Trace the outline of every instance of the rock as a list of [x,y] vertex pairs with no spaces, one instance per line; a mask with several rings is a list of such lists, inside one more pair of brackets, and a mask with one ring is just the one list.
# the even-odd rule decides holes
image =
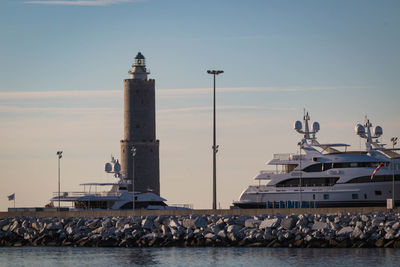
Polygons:
[[94,219],[94,220],[90,222],[85,226],[90,229],[95,229],[99,227],[100,225],[100,220],[98,219]]
[[170,228],[173,227],[178,227],[179,225],[178,220],[177,222],[176,218],[170,218],[169,221],[168,225]]
[[297,222],[296,221],[296,226],[301,229],[302,228],[306,227],[308,223],[308,219],[303,215],[299,215],[299,218]]
[[286,218],[282,219],[280,225],[283,229],[287,230],[291,230],[294,226],[295,228],[296,223],[295,219],[291,217]]
[[387,232],[384,237],[384,239],[388,240],[392,240],[394,237],[393,233],[391,232]]
[[353,231],[353,228],[349,226],[345,227],[344,227],[336,234],[339,236],[346,236],[350,235]]
[[206,228],[208,224],[208,223],[206,219],[202,217],[199,217],[195,219],[194,224],[195,228]]
[[4,226],[0,229],[4,232],[6,232],[10,229],[11,225],[12,224],[5,224],[7,225],[2,225]]
[[217,239],[217,236],[216,235],[212,233],[209,233],[204,236],[204,237],[208,239],[215,240]]
[[396,222],[392,225],[392,229],[394,230],[398,230],[400,227],[400,222]]
[[235,235],[237,235],[242,228],[243,227],[241,227],[237,225],[231,225],[227,227],[226,231],[228,234],[231,233]]
[[0,222],[0,229],[4,228],[2,227],[8,225],[9,223],[9,219],[7,218],[5,219],[1,219]]
[[55,222],[57,223],[50,223],[46,225],[46,229],[49,230],[58,230],[63,229],[63,225],[59,222]]
[[147,218],[146,218],[142,220],[141,225],[143,229],[151,230],[154,228],[154,224],[153,221]]
[[324,222],[315,222],[312,226],[312,228],[310,229],[315,230],[325,230],[329,228],[328,225],[328,223]]
[[18,221],[16,219],[11,225],[9,229],[12,233],[13,232],[20,227],[20,225]]
[[361,214],[361,220],[364,222],[368,222],[369,220],[368,216],[367,216],[363,214],[362,216]]
[[280,219],[278,218],[275,218],[271,219],[266,219],[261,222],[259,226],[259,229],[272,228],[276,228],[280,223]]
[[357,239],[364,239],[365,236],[362,230],[356,226],[353,231],[350,235],[350,237]]
[[260,225],[261,221],[259,220],[252,219],[248,219],[246,220],[245,221],[245,227],[252,228],[258,227]]

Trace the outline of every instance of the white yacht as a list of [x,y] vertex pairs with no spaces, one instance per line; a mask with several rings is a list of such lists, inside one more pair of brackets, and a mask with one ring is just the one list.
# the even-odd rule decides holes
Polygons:
[[[355,128],[357,134],[362,138],[366,139],[366,151],[347,151],[349,145],[336,143],[328,144],[320,144],[317,140],[316,135],[320,128],[319,122],[314,122],[311,130],[309,126],[310,117],[307,112],[304,116],[304,130],[302,121],[295,121],[294,129],[304,136],[298,144],[300,154],[275,154],[272,160],[266,164],[276,167],[274,171],[262,171],[254,178],[258,184],[250,186],[242,192],[238,201],[233,202],[233,208],[279,208],[314,207],[382,206],[386,206],[388,199],[392,199],[392,191],[394,187],[396,204],[400,205],[400,154],[394,149],[385,148],[385,145],[380,143],[378,139],[384,133],[379,125],[372,129],[372,125],[367,119],[365,125],[358,124]],[[396,140],[392,139],[393,147]]]
[[[132,195],[132,181],[122,177],[120,163],[113,156],[111,162],[105,163],[105,171],[108,173],[112,173],[118,181],[113,183],[88,183],[80,184],[85,190],[78,192],[55,192],[54,197],[50,199],[51,203],[45,206],[50,207],[54,207],[58,205],[58,202],[63,203],[62,206],[67,206],[71,210],[102,210],[106,209],[117,210],[122,210],[133,209],[133,203],[135,209],[160,210],[169,209],[190,209],[193,207],[189,204],[169,206],[164,202],[167,200],[161,197],[149,190],[148,192],[136,192]],[[112,188],[106,191],[100,188]]]

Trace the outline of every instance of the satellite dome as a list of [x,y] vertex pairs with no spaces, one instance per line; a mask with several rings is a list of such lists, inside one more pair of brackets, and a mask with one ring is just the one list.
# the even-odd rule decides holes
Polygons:
[[117,163],[114,163],[114,171],[115,173],[119,173],[121,170],[121,166],[119,162],[115,162]]
[[383,134],[383,130],[382,127],[378,126],[376,126],[373,130],[373,134],[376,136],[381,136]]
[[320,124],[318,122],[314,122],[313,125],[313,132],[318,132],[320,129]]
[[355,127],[355,131],[357,135],[360,135],[365,134],[365,127],[363,125],[359,124],[358,123]]
[[112,172],[112,164],[108,162],[108,163],[105,164],[105,172],[109,173]]
[[294,128],[296,131],[300,131],[302,128],[302,122],[300,121],[296,121],[294,124]]

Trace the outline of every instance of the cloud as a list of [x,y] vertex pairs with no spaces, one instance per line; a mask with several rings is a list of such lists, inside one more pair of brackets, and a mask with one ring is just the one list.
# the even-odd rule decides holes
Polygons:
[[[292,92],[313,91],[327,91],[331,90],[354,89],[367,89],[370,87],[362,86],[342,86],[338,87],[243,87],[221,88],[217,88],[217,93],[245,92]],[[209,94],[211,89],[209,88],[194,88],[192,89],[161,89],[157,90],[157,94],[161,96],[173,96],[188,95],[192,95]]]
[[29,4],[50,5],[58,5],[89,6],[106,6],[116,4],[134,2],[141,2],[145,0],[34,0],[32,1],[27,1],[24,3]]
[[76,113],[80,114],[87,113],[98,113],[107,112],[122,113],[122,109],[114,108],[105,108],[101,107],[87,108],[65,107],[30,107],[10,106],[0,106],[0,112],[3,113],[15,113],[38,112],[48,112],[55,113],[53,112],[62,113]]
[[[219,106],[218,105],[217,110],[225,110],[229,111],[238,110],[271,110],[282,111],[295,110],[295,108],[287,107],[277,108],[279,107],[274,107],[254,106],[250,106],[230,105],[226,105],[224,106]],[[165,109],[161,109],[157,111],[161,113],[182,112],[205,111],[211,111],[213,108],[210,106],[200,106],[198,107],[189,107],[181,108]]]
[[[53,91],[44,91],[22,92],[0,92],[0,100],[37,99],[85,98],[86,97],[100,98],[121,97],[123,96],[123,89],[119,90],[75,90]],[[339,87],[241,87],[221,88],[217,88],[217,93],[230,93],[253,92],[291,92],[314,91],[319,91],[351,89],[366,89],[371,88],[364,86],[343,86]],[[197,95],[210,94],[211,88],[183,88],[181,89],[156,89],[157,96],[164,97],[169,97],[191,95]]]
[[45,91],[23,92],[0,92],[0,100],[5,100],[36,99],[48,99],[75,98],[98,97],[102,98],[113,97],[122,97],[122,90],[119,91],[115,90],[79,90],[81,91],[75,90],[69,90],[67,91]]

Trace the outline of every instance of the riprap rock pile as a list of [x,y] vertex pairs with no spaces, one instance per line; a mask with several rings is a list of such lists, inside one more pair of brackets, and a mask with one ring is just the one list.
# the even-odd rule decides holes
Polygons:
[[391,247],[400,248],[400,213],[372,213],[370,214],[339,214],[318,215],[305,214],[284,216],[278,215],[250,216],[219,215],[157,216],[113,217],[91,218],[43,218],[21,217],[0,219],[0,246],[83,246],[100,247],[104,246],[127,247],[198,246],[243,246],[266,247]]

